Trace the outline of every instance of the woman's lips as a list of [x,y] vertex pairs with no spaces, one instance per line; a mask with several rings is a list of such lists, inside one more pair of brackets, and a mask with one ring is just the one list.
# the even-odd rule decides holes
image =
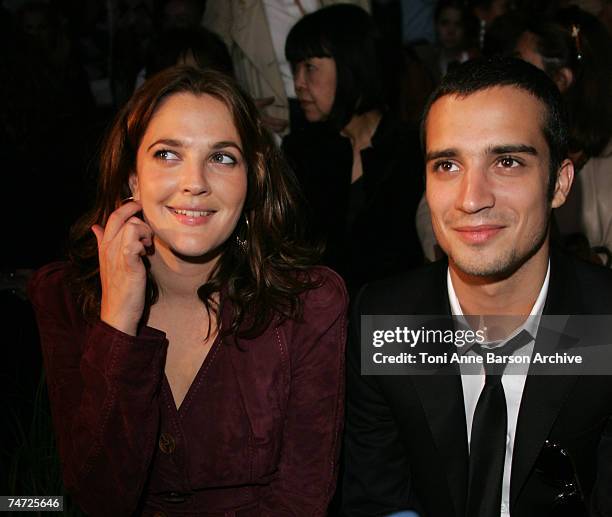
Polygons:
[[479,244],[484,243],[496,236],[505,226],[499,225],[479,225],[477,226],[467,226],[455,227],[454,230],[464,242],[471,244]]
[[180,223],[191,226],[195,226],[207,223],[216,212],[215,210],[203,210],[185,209],[170,207],[168,209]]

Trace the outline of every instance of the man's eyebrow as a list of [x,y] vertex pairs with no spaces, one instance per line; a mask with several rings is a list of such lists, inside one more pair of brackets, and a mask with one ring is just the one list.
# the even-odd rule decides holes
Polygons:
[[457,157],[459,153],[457,149],[453,148],[438,150],[431,151],[427,153],[425,157],[425,161],[428,162],[432,160],[443,158],[452,158]]
[[505,154],[522,153],[529,154],[537,157],[539,153],[535,147],[523,144],[508,144],[506,145],[498,145],[492,146],[487,150],[487,154],[494,154],[498,155]]

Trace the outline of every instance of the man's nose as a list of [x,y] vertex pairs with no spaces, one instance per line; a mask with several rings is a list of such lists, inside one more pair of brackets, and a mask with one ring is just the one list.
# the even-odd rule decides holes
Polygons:
[[490,180],[485,169],[478,167],[471,167],[466,169],[461,178],[460,189],[456,201],[456,208],[467,213],[476,213],[482,210],[493,207],[495,203],[495,197]]

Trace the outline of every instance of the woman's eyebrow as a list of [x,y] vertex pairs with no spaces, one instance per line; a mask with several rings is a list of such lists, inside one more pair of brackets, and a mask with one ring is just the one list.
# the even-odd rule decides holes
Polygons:
[[[160,144],[172,147],[176,147],[180,148],[189,147],[183,141],[169,138],[161,138],[152,143],[147,149],[147,151],[156,145]],[[237,142],[229,140],[223,141],[216,142],[210,147],[214,150],[216,150],[228,147],[233,147],[237,149],[242,155],[243,153],[242,149]]]
[[228,147],[233,147],[237,149],[242,155],[244,153],[243,152],[240,146],[237,142],[229,140],[230,141],[221,141],[214,143],[211,147],[216,150]]
[[164,138],[157,140],[150,145],[147,149],[147,151],[151,149],[153,147],[158,144],[161,144],[173,147],[177,147],[181,148],[185,146],[183,142],[179,140]]

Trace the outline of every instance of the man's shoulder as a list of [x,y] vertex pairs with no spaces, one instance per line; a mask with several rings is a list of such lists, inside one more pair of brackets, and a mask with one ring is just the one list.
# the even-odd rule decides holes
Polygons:
[[553,253],[551,265],[551,286],[549,290],[549,296],[561,298],[559,307],[567,306],[571,311],[567,312],[586,314],[612,314],[612,270],[596,264],[590,263],[575,257],[560,253]]
[[428,264],[399,275],[367,284],[361,290],[355,302],[355,308],[362,314],[433,314],[445,311],[448,303],[446,280],[447,262],[443,260]]

